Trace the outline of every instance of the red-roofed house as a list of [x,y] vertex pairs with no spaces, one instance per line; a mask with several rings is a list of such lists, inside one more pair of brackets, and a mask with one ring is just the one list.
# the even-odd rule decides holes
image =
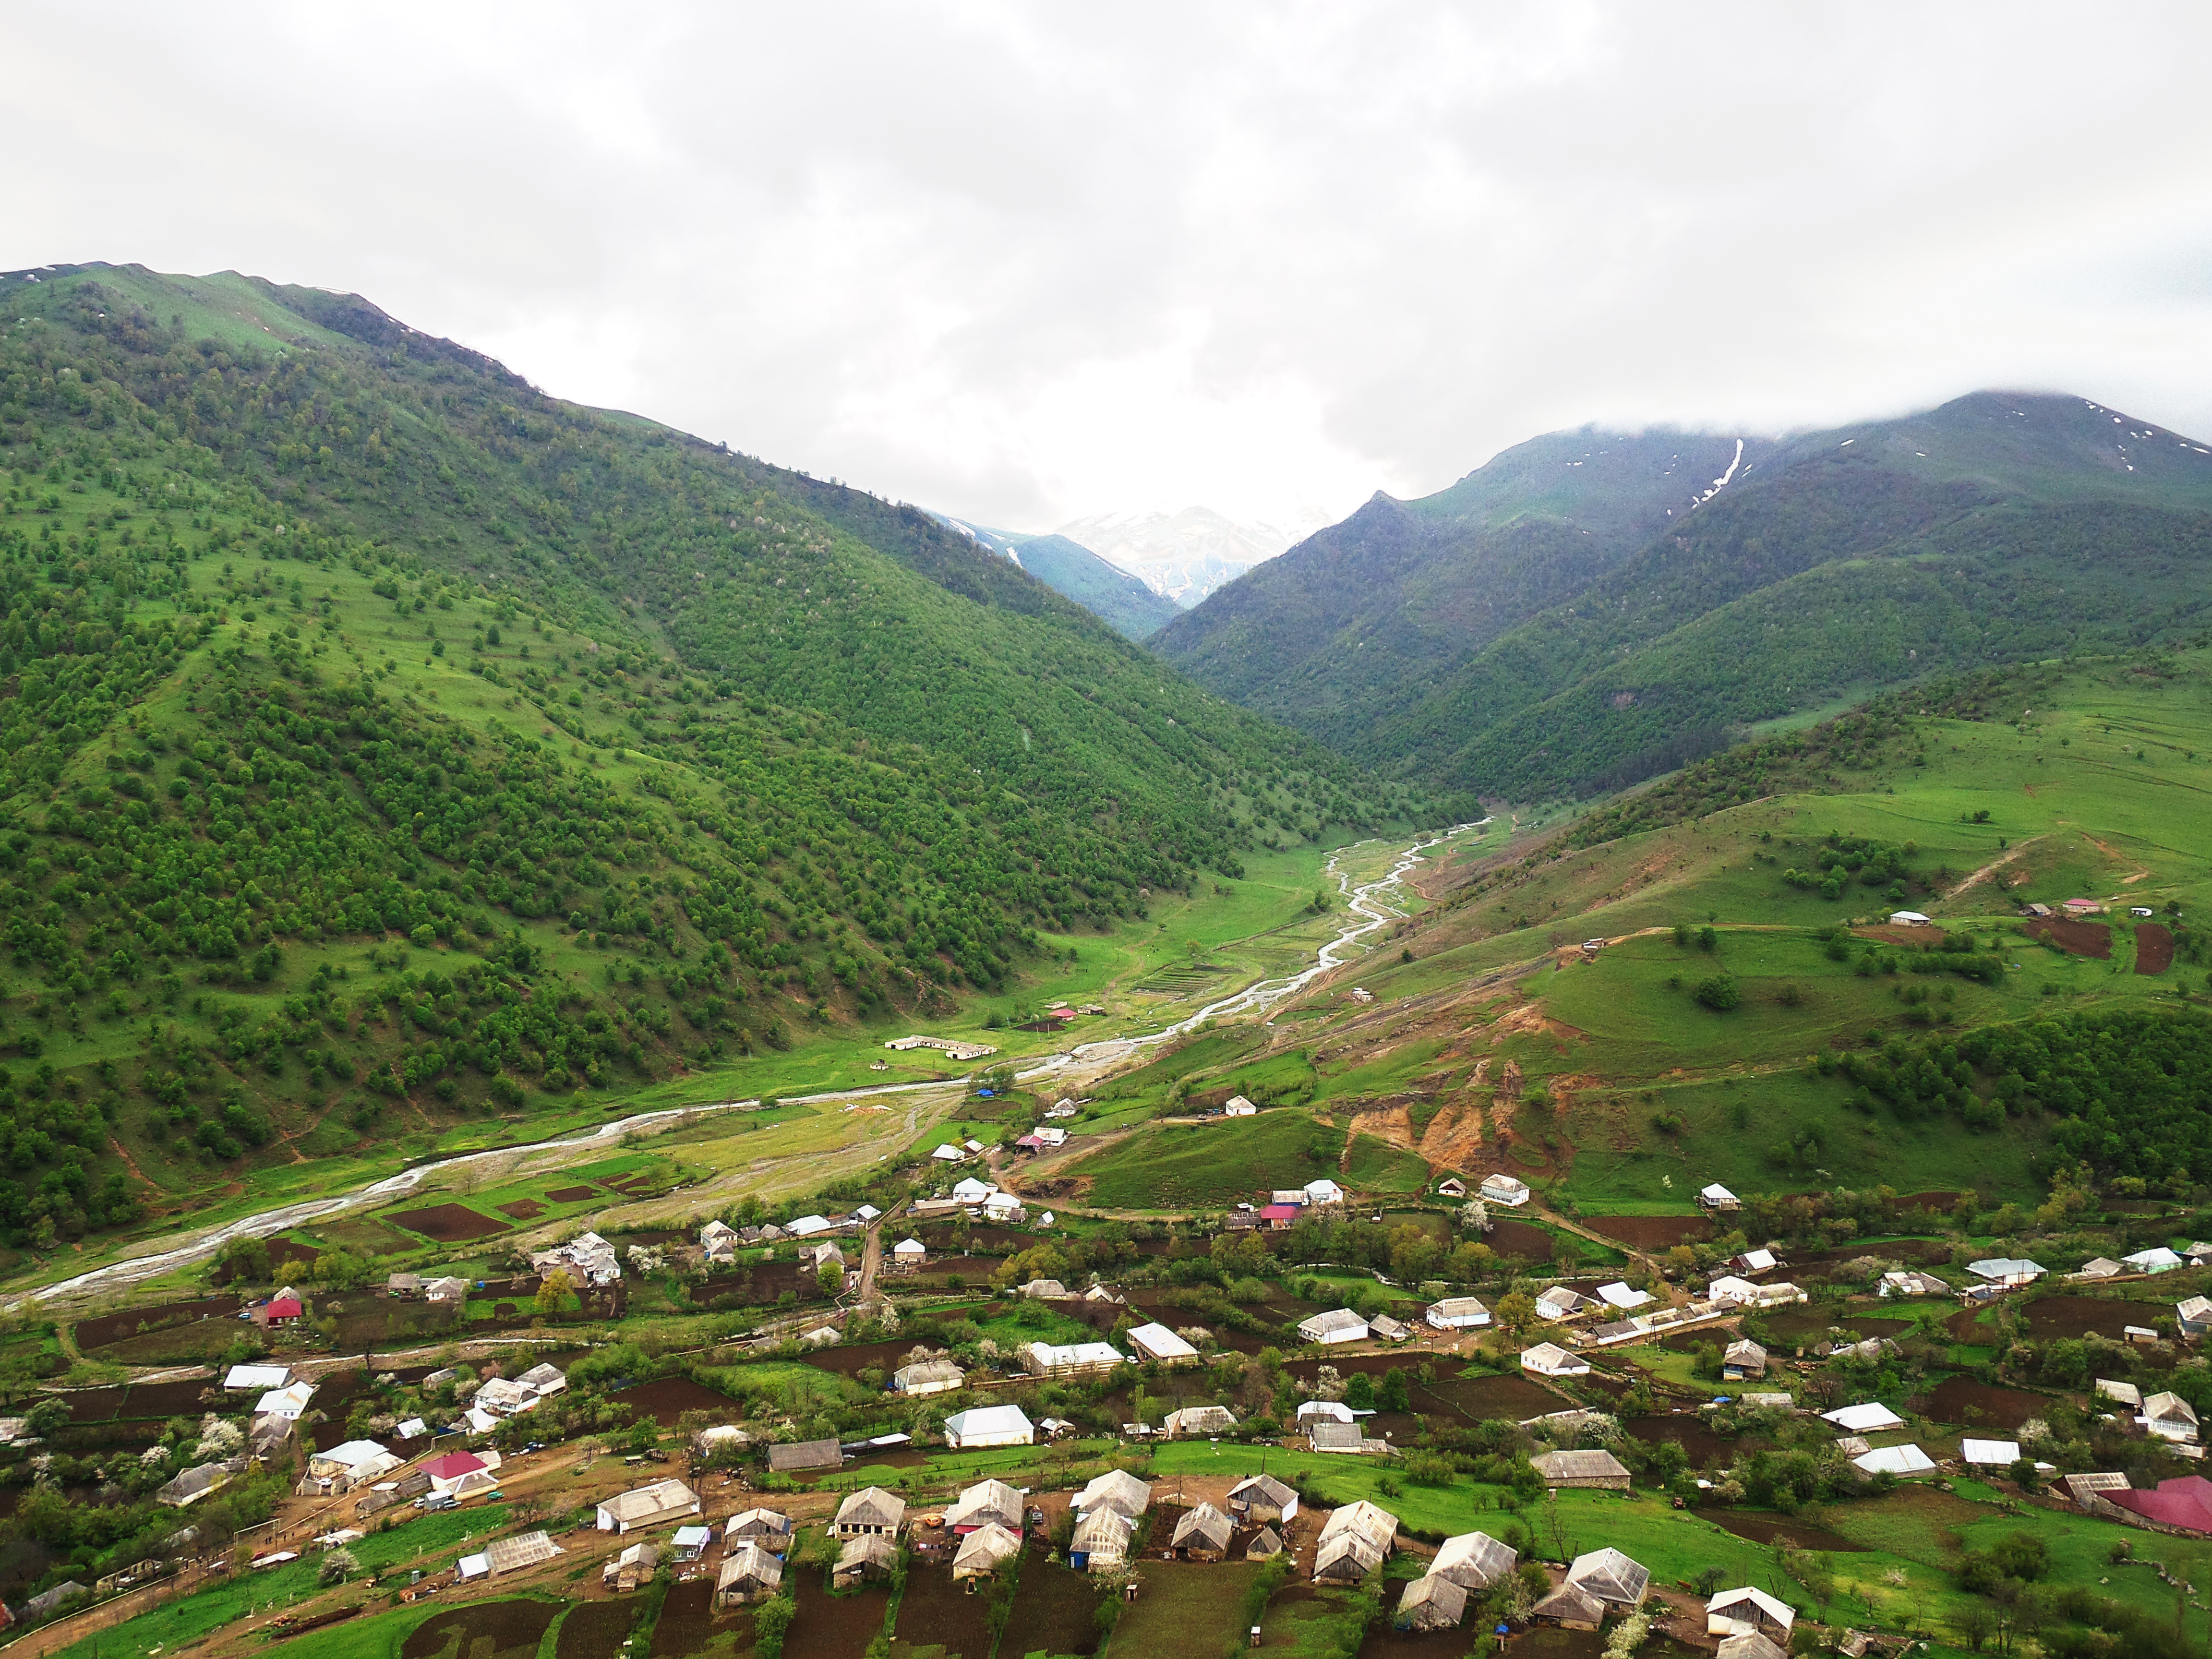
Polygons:
[[450,1451],[421,1466],[422,1474],[428,1475],[433,1491],[459,1498],[494,1487],[498,1484],[495,1472],[502,1460],[495,1450],[481,1455],[464,1450]]
[[2113,1491],[2100,1494],[2106,1500],[2155,1525],[2212,1536],[2212,1480],[2193,1475],[2162,1480],[2155,1490]]
[[1258,1213],[1262,1224],[1271,1230],[1281,1231],[1289,1229],[1303,1212],[1303,1206],[1291,1204],[1271,1204],[1261,1208]]
[[269,1325],[287,1324],[296,1322],[303,1316],[303,1306],[296,1297],[277,1297],[267,1304],[264,1312],[264,1322]]

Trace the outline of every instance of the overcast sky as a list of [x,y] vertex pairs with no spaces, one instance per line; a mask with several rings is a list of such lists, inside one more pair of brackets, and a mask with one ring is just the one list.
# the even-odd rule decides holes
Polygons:
[[1986,384],[2069,389],[2203,437],[2212,433],[2211,9],[2191,7],[1322,4],[508,6],[58,7],[0,0],[10,159],[0,268],[96,258],[356,289],[413,325],[487,349],[556,395],[634,410],[767,458],[1011,529],[1045,528],[1083,514],[1208,504],[1247,520],[1340,516],[1375,489],[1424,494],[1530,434],[1590,420],[1770,430],[1902,410]]

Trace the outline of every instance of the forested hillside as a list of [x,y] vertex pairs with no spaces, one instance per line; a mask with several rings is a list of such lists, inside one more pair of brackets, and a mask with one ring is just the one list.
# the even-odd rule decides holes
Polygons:
[[[1558,799],[1607,792],[1717,750],[1753,724],[1928,673],[2180,637],[2200,628],[2212,602],[2212,457],[2203,446],[2077,398],[1980,393],[1921,416],[1746,448],[1729,482],[1700,504],[1659,502],[1680,476],[1658,468],[1654,441],[1564,434],[1515,450],[1442,495],[1408,505],[1382,501],[1218,594],[1156,638],[1156,647],[1202,680],[1379,765],[1498,797]],[[1273,631],[1305,647],[1269,678],[1233,665]],[[1714,466],[1712,451],[1669,435],[1695,478]]]
[[0,1146],[22,1178],[0,1188],[0,1233],[36,1240],[113,1224],[233,1159],[343,1150],[385,1119],[521,1109],[902,1008],[945,1008],[963,987],[1003,985],[1069,934],[1143,909],[1149,891],[1235,876],[1257,824],[1366,826],[1403,805],[1315,746],[1194,689],[1044,586],[921,513],[776,470],[633,418],[564,405],[474,353],[413,332],[353,297],[100,266],[12,276],[0,353],[0,585],[3,585],[0,907],[13,971],[0,984],[0,1036],[16,1060],[0,1078]]

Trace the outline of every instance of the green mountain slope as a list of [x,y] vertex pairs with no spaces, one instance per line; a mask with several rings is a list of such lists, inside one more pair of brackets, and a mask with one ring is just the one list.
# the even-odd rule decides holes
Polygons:
[[946,1010],[962,988],[1005,985],[1060,936],[1142,910],[1149,890],[1189,888],[1201,869],[1234,873],[1255,815],[1307,824],[1373,823],[1402,802],[1308,742],[1197,690],[1035,579],[920,513],[777,470],[637,419],[562,404],[473,352],[412,332],[354,296],[98,266],[12,275],[1,352],[0,909],[12,970],[0,976],[0,1137],[23,1179],[0,1189],[0,1237],[38,1244],[180,1199],[246,1163],[317,1154],[472,1112],[520,1113],[902,1010]]
[[[1253,684],[1223,668],[1222,645],[1276,628],[1312,639],[1311,607],[1235,584],[1158,637],[1156,647],[1201,679],[1371,761],[1463,787],[1526,799],[1600,793],[1710,751],[1741,727],[1928,672],[2173,636],[2198,629],[2212,592],[2212,458],[2202,446],[2077,398],[1984,392],[1911,417],[1747,447],[1729,485],[1637,547],[1625,548],[1650,495],[1650,461],[1601,477],[1583,559],[1534,557],[1554,596],[1526,577],[1491,590],[1522,611],[1503,625],[1443,629],[1435,621],[1472,580],[1464,548],[1430,526],[1493,518],[1527,503],[1530,524],[1556,525],[1570,447],[1541,440],[1424,503],[1375,504],[1325,536],[1335,590],[1355,592],[1364,580],[1368,635],[1334,634],[1301,662],[1298,680]],[[1316,539],[1284,557],[1276,590],[1318,564]],[[1386,534],[1374,527],[1387,504],[1397,521]]]
[[1094,614],[1129,640],[1145,640],[1182,611],[1176,603],[1155,592],[1140,579],[1114,565],[1087,549],[1060,535],[1023,535],[998,531],[963,520],[948,520],[988,550],[1004,556],[1044,585]]

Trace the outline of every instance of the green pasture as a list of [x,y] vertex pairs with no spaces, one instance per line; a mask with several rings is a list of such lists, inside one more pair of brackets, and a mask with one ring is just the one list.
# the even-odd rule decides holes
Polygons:
[[1251,1118],[1224,1118],[1201,1125],[1165,1125],[1142,1130],[1067,1167],[1063,1173],[1091,1178],[1088,1202],[1100,1208],[1139,1210],[1219,1209],[1279,1188],[1296,1187],[1334,1172],[1334,1151],[1342,1139],[1304,1113],[1285,1109],[1261,1113]]

